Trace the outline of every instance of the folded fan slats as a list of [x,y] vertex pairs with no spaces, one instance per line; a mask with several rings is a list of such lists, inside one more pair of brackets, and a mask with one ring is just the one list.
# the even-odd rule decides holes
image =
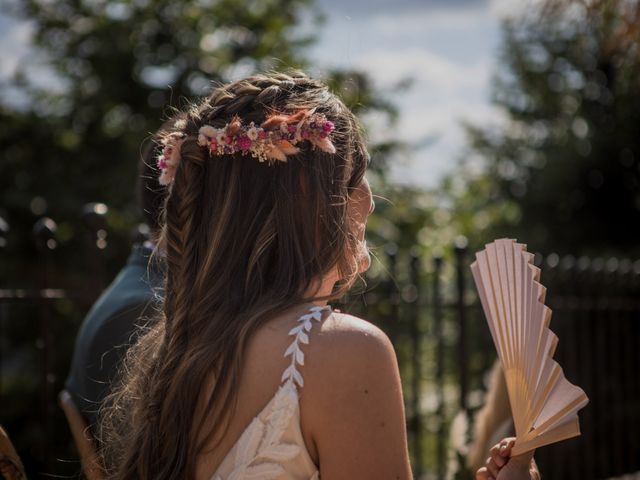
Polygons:
[[561,367],[552,359],[559,339],[550,329],[551,310],[545,305],[546,289],[540,282],[540,269],[532,264],[534,255],[526,251],[526,245],[518,243],[512,239],[498,239],[476,254],[476,259],[471,265],[472,273],[495,346],[504,371],[516,433],[516,442],[511,455],[517,455],[536,448],[576,436],[580,434],[577,412],[589,402],[583,390],[569,382],[565,377]]

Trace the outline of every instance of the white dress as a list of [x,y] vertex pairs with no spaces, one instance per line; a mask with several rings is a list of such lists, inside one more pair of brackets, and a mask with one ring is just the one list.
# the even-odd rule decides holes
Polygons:
[[288,332],[294,339],[283,355],[291,358],[291,363],[283,372],[279,389],[259,414],[253,419],[226,456],[214,474],[211,480],[320,480],[319,470],[311,458],[304,442],[300,424],[300,413],[298,388],[303,387],[304,381],[296,365],[304,365],[304,353],[301,346],[309,342],[308,332],[312,329],[313,321],[319,322],[323,319],[322,310],[329,310],[330,306],[312,306],[309,311],[298,318],[298,324]]

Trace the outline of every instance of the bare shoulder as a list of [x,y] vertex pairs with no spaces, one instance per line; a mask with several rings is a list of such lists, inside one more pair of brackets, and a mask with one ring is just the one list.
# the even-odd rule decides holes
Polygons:
[[345,360],[350,358],[355,359],[360,358],[362,354],[375,355],[382,355],[394,353],[393,346],[386,333],[372,323],[356,316],[338,312],[332,312],[322,323],[315,341],[319,348],[343,354]]
[[388,337],[381,329],[365,319],[334,311],[325,319],[312,337],[305,356],[304,374],[305,384],[301,395],[302,418],[317,452],[323,478],[411,478],[407,448],[403,397],[395,351]]
[[[331,395],[325,393],[320,400],[324,399],[328,402],[342,402],[352,399],[353,390],[357,389],[364,394],[369,394],[372,389],[395,389],[400,387],[400,383],[395,350],[389,338],[383,330],[365,319],[339,312],[333,312],[323,320],[308,346],[308,359],[305,363],[305,388],[302,395],[308,394],[314,398],[314,402],[318,400],[318,393],[330,391]],[[349,401],[350,405],[358,403]]]

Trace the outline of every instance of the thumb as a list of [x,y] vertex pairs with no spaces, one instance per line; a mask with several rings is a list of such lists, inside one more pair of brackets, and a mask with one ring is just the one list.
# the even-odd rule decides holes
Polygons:
[[519,455],[510,457],[509,462],[514,467],[529,468],[531,461],[536,450],[530,450],[532,451],[525,452]]

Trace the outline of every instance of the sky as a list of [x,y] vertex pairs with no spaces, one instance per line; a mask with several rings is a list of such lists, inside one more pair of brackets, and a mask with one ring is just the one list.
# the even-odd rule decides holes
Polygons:
[[[317,31],[318,41],[310,50],[310,55],[319,70],[331,67],[342,67],[358,69],[369,73],[375,83],[399,108],[399,123],[391,130],[384,122],[372,120],[371,137],[396,137],[413,145],[407,157],[393,159],[390,178],[396,182],[428,187],[435,187],[444,174],[449,172],[464,150],[465,138],[460,123],[461,119],[481,124],[499,121],[499,112],[490,104],[491,76],[495,68],[500,40],[500,19],[515,12],[528,0],[318,0],[317,4],[327,17],[326,23]],[[0,15],[0,77],[8,76],[29,51],[28,46],[31,30],[28,24],[16,22]],[[394,88],[400,81],[411,79],[410,88],[400,91]]]
[[[321,65],[361,69],[369,73],[377,85],[390,94],[400,111],[398,125],[391,131],[382,124],[369,135],[395,136],[414,145],[406,158],[393,158],[391,176],[395,182],[434,187],[445,173],[449,172],[464,151],[465,141],[461,120],[482,124],[500,121],[500,113],[490,104],[491,80],[496,64],[500,40],[500,19],[507,15],[512,15],[525,5],[524,0],[326,0],[319,3],[328,20],[319,34],[320,40],[312,51],[312,57]],[[396,92],[393,88],[402,79],[412,79],[409,90]]]

